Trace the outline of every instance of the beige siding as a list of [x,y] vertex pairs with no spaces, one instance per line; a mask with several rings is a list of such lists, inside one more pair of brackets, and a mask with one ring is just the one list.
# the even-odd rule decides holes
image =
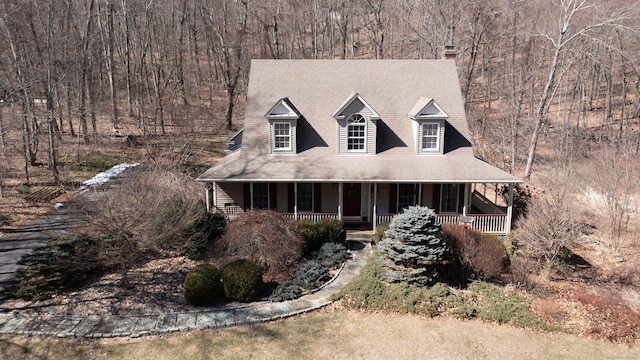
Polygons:
[[244,208],[243,191],[242,184],[238,183],[216,183],[215,193],[216,199],[216,203],[219,208],[224,209],[225,205],[229,204],[237,204],[240,208]]
[[377,131],[377,122],[372,120],[368,120],[367,123],[367,144],[366,146],[367,154],[374,155],[377,153],[376,145],[377,139],[376,141]]

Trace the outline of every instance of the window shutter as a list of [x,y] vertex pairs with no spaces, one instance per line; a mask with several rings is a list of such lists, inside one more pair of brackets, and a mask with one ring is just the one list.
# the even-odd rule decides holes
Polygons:
[[321,199],[322,199],[321,194],[321,183],[314,183],[314,189],[313,187],[314,197],[314,212],[316,213],[320,213],[322,212]]
[[289,183],[287,184],[288,188],[288,210],[289,214],[294,212],[295,200],[295,194],[294,183]]
[[464,206],[464,200],[465,184],[458,184],[458,208],[456,209],[456,213],[462,213],[462,210]]
[[246,182],[248,183],[243,183],[243,199],[244,203],[243,206],[245,210],[249,210],[251,207],[251,198],[250,183]]
[[432,195],[433,202],[432,206],[436,213],[440,212],[441,192],[441,184],[434,184],[433,187],[433,197]]
[[277,183],[269,183],[269,208],[273,210],[277,210]]
[[389,197],[389,213],[393,214],[397,212],[397,184],[390,184]]

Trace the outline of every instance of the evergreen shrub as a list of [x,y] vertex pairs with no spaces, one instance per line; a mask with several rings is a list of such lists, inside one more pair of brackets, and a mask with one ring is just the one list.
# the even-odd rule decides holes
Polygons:
[[389,229],[390,223],[391,222],[386,222],[377,225],[374,234],[374,241],[376,244],[383,240],[385,237],[385,232]]
[[323,265],[319,262],[315,260],[311,260],[300,264],[295,271],[294,278],[297,284],[306,290],[311,290],[323,284],[329,277],[329,272],[327,267]]
[[200,264],[189,271],[184,282],[184,294],[186,302],[189,304],[197,306],[205,306],[214,305],[220,296],[220,281],[221,275],[219,270],[211,264]]
[[314,259],[324,266],[328,268],[332,268],[336,267],[346,261],[350,256],[346,249],[345,245],[334,243],[326,243],[321,246],[319,250],[315,251],[312,255],[312,259]]
[[385,237],[378,245],[378,252],[382,255],[387,273],[387,281],[392,282],[404,282],[417,285],[428,285],[434,283],[438,276],[437,267],[444,261],[449,250],[445,240],[442,236],[442,228],[437,222],[435,212],[427,207],[409,206],[404,212],[393,218]]
[[227,221],[224,215],[220,213],[213,213],[203,212],[203,214],[190,226],[185,231],[185,235],[187,239],[185,254],[189,259],[196,260],[202,260],[206,252],[212,243],[221,237],[227,224]]
[[334,219],[324,219],[318,222],[315,222],[307,220],[302,220],[298,222],[298,226],[304,237],[306,245],[304,251],[308,254],[320,248],[325,243],[336,243],[346,245],[346,231],[342,222]]
[[103,266],[98,260],[99,242],[95,239],[85,234],[74,234],[60,237],[51,240],[45,245],[36,249],[30,253],[23,256],[18,262],[19,266],[15,274],[16,280],[8,290],[13,296],[29,300],[48,297],[78,285],[90,276],[99,272]]
[[222,273],[222,279],[225,296],[230,299],[244,302],[248,302],[257,298],[263,290],[264,285],[262,277],[262,273],[258,266],[249,260],[245,259],[239,259],[224,266]]

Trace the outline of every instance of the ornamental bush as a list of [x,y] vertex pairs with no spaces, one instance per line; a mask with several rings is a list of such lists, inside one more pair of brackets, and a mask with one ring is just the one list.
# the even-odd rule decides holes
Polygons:
[[99,241],[85,234],[71,234],[49,240],[46,244],[23,256],[18,262],[19,267],[15,274],[16,280],[8,289],[13,296],[29,300],[50,297],[72,287],[79,285],[91,275],[100,273],[104,269],[103,265],[98,259],[98,253],[100,246]]
[[341,244],[331,243],[324,243],[320,248],[320,249],[314,252],[311,257],[327,268],[332,268],[336,267],[344,262],[349,258],[349,254],[347,251],[345,246]]
[[209,262],[221,264],[238,259],[247,259],[258,265],[268,280],[287,277],[303,256],[304,240],[295,221],[287,219],[274,211],[267,210],[265,211],[248,211],[244,213],[235,220],[229,223],[222,237],[214,242],[207,252],[206,257]]
[[201,260],[212,243],[221,236],[227,223],[225,216],[221,213],[211,213],[204,211],[198,219],[185,230],[185,235],[187,239],[185,254],[190,260]]
[[303,263],[298,266],[295,271],[294,278],[301,287],[306,290],[311,290],[316,288],[321,285],[327,280],[329,279],[329,272],[327,267],[314,260],[312,260]]
[[298,222],[298,226],[304,237],[305,241],[305,252],[308,254],[320,248],[325,243],[336,243],[346,245],[346,231],[342,222],[335,219],[325,219],[318,222],[315,222],[307,220],[302,220]]
[[220,296],[220,271],[212,265],[208,264],[201,264],[190,270],[185,279],[184,284],[184,294],[186,302],[189,304],[197,306],[203,306],[214,305]]
[[225,296],[230,299],[244,302],[248,302],[257,298],[263,290],[264,285],[262,277],[262,273],[258,266],[249,260],[243,259],[239,259],[228,264],[223,268],[222,275],[222,279]]
[[442,236],[442,228],[436,221],[435,212],[427,207],[411,206],[394,218],[385,234],[385,238],[378,244],[378,252],[382,255],[389,282],[404,282],[417,285],[428,285],[434,283],[437,277],[437,265],[444,260],[448,252],[448,248],[445,240]]
[[502,241],[494,235],[490,234],[484,234],[476,230],[471,229],[467,229],[459,225],[449,224],[443,225],[443,235],[452,251],[454,263],[460,268],[458,276],[462,279],[473,278],[488,281],[497,279],[509,269],[510,260]]

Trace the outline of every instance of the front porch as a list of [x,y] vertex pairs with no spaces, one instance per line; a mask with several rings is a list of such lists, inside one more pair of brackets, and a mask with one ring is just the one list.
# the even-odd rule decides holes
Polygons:
[[343,221],[346,225],[353,224],[360,224],[369,229],[375,229],[378,224],[389,222],[406,207],[413,205],[428,206],[436,211],[439,223],[460,224],[484,232],[505,235],[511,231],[512,184],[509,184],[509,195],[502,205],[496,204],[498,199],[497,192],[492,192],[495,196],[493,202],[487,198],[487,189],[497,189],[497,185],[460,183],[455,184],[409,183],[277,183],[254,182],[250,183],[212,183],[207,186],[207,207],[209,211],[219,211],[225,213],[230,220],[249,209],[272,209],[291,219],[300,220],[321,221],[325,219],[335,219]]

